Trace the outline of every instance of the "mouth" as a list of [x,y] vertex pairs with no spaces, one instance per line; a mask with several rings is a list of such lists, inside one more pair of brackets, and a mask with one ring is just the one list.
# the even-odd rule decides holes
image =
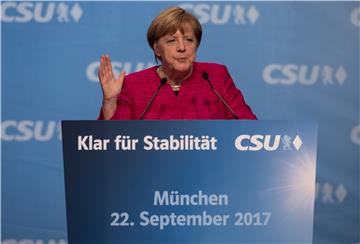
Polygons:
[[174,59],[177,61],[180,62],[186,62],[187,60],[187,58],[185,57],[179,57]]

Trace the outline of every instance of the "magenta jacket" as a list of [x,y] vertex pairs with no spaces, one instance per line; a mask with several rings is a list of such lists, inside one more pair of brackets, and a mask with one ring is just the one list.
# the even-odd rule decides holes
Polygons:
[[[240,119],[257,119],[249,106],[246,103],[239,89],[237,89],[226,67],[222,65],[211,63],[205,63],[195,62],[193,68],[193,72],[187,79],[183,81],[178,96],[176,96],[169,84],[163,85],[144,117],[145,120],[190,120],[213,119],[234,119],[234,117],[227,109],[211,89],[207,81],[203,79],[202,72],[207,72],[210,80],[217,91],[229,105]],[[144,70],[130,74],[125,77],[121,93],[118,95],[117,109],[111,120],[138,120],[160,84],[160,78],[157,74],[156,70],[158,65]],[[102,115],[98,118],[102,120]]]

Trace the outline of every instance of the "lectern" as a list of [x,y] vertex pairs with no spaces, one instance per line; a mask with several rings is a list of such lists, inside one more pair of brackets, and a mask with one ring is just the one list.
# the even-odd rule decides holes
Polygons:
[[63,121],[62,126],[68,237],[69,243],[240,243],[278,242],[289,243],[295,242],[308,243],[312,241],[315,183],[317,128],[315,124],[284,121]]

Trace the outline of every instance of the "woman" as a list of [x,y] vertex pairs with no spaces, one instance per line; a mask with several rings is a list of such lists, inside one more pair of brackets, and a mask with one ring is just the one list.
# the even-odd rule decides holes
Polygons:
[[[240,119],[256,119],[250,108],[245,102],[241,93],[235,86],[225,66],[217,64],[195,62],[197,49],[201,43],[202,29],[200,23],[193,15],[178,7],[172,7],[161,12],[152,22],[147,33],[147,40],[154,53],[156,59],[160,61],[161,65],[130,74],[125,77],[125,72],[121,72],[117,80],[114,76],[109,56],[102,55],[99,70],[99,77],[102,89],[103,97],[100,119],[122,119],[126,120],[145,119]],[[160,82],[166,83],[161,86]]]

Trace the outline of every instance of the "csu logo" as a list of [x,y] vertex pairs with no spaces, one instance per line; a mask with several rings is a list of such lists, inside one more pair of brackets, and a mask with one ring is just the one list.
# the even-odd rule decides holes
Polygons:
[[70,5],[68,1],[67,3],[61,2],[47,2],[5,2],[1,4],[1,21],[11,23],[11,22],[22,23],[26,23],[32,21],[40,23],[45,23],[49,22],[54,19],[55,15],[58,22],[68,22],[72,21],[79,22],[83,12],[79,4],[77,3]]
[[[153,62],[146,62],[148,63],[142,62],[135,62],[137,63],[129,62],[122,62],[112,61],[112,62],[113,71],[116,78],[120,73],[123,69],[127,74],[137,71],[143,70],[143,69],[151,67],[155,65]],[[99,81],[98,76],[98,70],[100,63],[99,61],[95,61],[91,63],[87,67],[86,71],[86,75],[89,80],[93,82],[97,82]]]
[[280,148],[283,150],[291,151],[293,147],[297,150],[301,150],[300,149],[303,143],[299,135],[295,136],[294,140],[288,135],[263,135],[259,134],[253,135],[244,134],[238,136],[235,140],[235,146],[237,150],[242,151],[258,151],[263,150],[270,151],[274,151]]
[[57,136],[59,140],[61,137],[60,123],[56,121],[41,121],[23,120],[19,121],[13,120],[6,120],[1,122],[1,141],[28,141],[32,140],[41,141],[48,141]]
[[335,85],[333,84],[343,85],[344,81],[346,80],[347,76],[346,70],[341,66],[335,68],[328,65],[317,65],[311,66],[307,65],[285,64],[287,65],[277,64],[269,64],[264,68],[263,73],[263,78],[265,82],[271,85],[292,85],[296,83],[300,83],[302,85],[312,85],[319,81],[326,85]]
[[231,4],[210,4],[200,3],[202,4],[183,3],[178,6],[181,7],[191,12],[198,18],[200,23],[203,24],[211,23],[217,25],[223,25],[231,22],[235,24],[240,24],[244,25],[249,23],[251,24],[255,24],[259,16],[259,13],[255,6],[251,5],[248,9],[242,5],[238,4],[235,5]]

